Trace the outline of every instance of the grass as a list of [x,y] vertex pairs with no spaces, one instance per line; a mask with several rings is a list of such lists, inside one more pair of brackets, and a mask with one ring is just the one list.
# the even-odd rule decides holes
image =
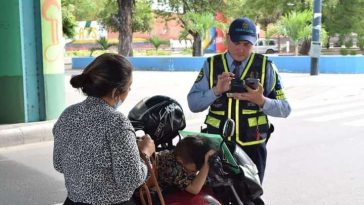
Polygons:
[[[133,50],[134,57],[135,56],[164,56],[177,55],[181,55],[192,56],[192,49],[185,49],[177,51],[173,51],[169,49],[158,49],[158,52],[154,49],[145,49],[141,50]],[[89,57],[91,52],[91,50],[78,50],[76,51],[66,51],[66,56],[69,57]],[[104,53],[108,52],[117,53],[117,51],[103,50],[95,50],[92,54],[93,58]]]

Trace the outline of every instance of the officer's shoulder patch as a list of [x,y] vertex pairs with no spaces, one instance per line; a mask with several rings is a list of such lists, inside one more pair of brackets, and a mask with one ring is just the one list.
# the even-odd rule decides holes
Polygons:
[[202,68],[199,73],[197,79],[196,78],[195,83],[197,83],[201,81],[204,76],[204,72],[203,68]]

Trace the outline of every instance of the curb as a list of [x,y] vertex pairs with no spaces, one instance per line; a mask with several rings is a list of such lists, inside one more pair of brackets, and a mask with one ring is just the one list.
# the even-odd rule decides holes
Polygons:
[[53,140],[52,130],[55,120],[50,120],[52,121],[48,121],[29,123],[25,123],[6,125],[0,125],[0,148],[5,147],[20,145],[45,141],[49,141]]

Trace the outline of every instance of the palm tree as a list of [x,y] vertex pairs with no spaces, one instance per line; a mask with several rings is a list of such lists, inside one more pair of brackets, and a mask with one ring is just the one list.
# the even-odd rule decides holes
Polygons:
[[295,55],[298,55],[298,45],[300,40],[302,40],[310,38],[312,29],[311,25],[312,15],[312,11],[310,10],[305,10],[300,12],[294,11],[293,11],[284,16],[277,22],[276,26],[278,33],[287,36],[292,40],[295,47]]
[[203,56],[202,42],[210,28],[215,27],[217,24],[215,20],[213,15],[210,13],[204,13],[188,12],[182,17],[181,21],[183,22],[183,26],[184,30],[181,33],[179,38],[182,39],[188,39],[188,35],[192,35],[193,39],[193,56]]
[[90,56],[92,56],[93,52],[97,50],[108,50],[111,46],[118,45],[114,43],[109,43],[107,39],[105,37],[101,37],[96,41],[98,45],[98,47],[94,47],[90,49],[91,53],[90,52]]
[[170,45],[169,41],[163,40],[161,39],[157,36],[151,36],[153,37],[149,38],[149,42],[153,45],[156,50],[157,52],[159,48],[162,45]]

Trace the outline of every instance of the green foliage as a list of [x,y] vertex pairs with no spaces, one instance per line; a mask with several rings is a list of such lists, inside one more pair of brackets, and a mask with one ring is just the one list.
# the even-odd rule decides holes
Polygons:
[[70,38],[71,39],[75,36],[76,32],[75,30],[77,26],[77,24],[75,16],[73,14],[75,10],[75,6],[64,0],[61,1],[62,7],[62,26],[63,34],[66,38]]
[[[136,4],[134,8],[133,14],[132,29],[133,32],[147,32],[151,30],[151,26],[153,22],[153,14],[151,8],[151,0],[136,0]],[[118,8],[117,1],[113,0],[107,0],[98,13],[98,18],[99,22],[105,26],[113,31],[118,31],[120,23],[120,19],[118,17]]]
[[285,35],[289,37],[297,44],[299,40],[309,36],[311,31],[311,23],[312,11],[308,10],[304,10],[306,11],[300,12],[293,11],[288,14],[284,16],[278,21],[277,26],[277,30],[280,34]]
[[268,27],[266,31],[265,36],[266,39],[270,39],[273,35],[278,34],[279,34],[277,26],[273,25],[273,26]]
[[342,46],[343,45],[344,45],[345,40],[345,36],[343,35],[339,35],[338,38],[338,43],[337,41],[338,45]]
[[177,19],[182,25],[183,30],[180,35],[180,40],[187,39],[189,35],[193,37],[193,55],[196,56],[202,55],[201,42],[202,44],[203,37],[206,33],[206,31],[212,27],[212,25],[208,26],[211,22],[211,18],[215,24],[214,17],[216,11],[227,11],[224,8],[227,1],[221,0],[186,0],[182,1],[178,0],[156,0],[161,5],[166,5],[163,7],[169,9],[165,9],[155,10],[156,14],[163,17],[167,21],[173,19]]
[[147,40],[154,46],[154,47],[157,52],[158,50],[158,48],[162,45],[168,45],[169,47],[170,43],[171,42],[164,40],[161,39],[157,36],[152,36],[152,37]]
[[321,27],[320,36],[320,40],[322,43],[324,45],[328,43],[329,37],[328,33],[324,27]]
[[356,50],[351,50],[350,53],[350,55],[357,55],[357,54]]
[[[238,17],[243,16],[249,17],[253,19],[255,18],[255,12],[259,11],[257,10],[252,11],[251,8],[254,8],[254,1],[242,0],[227,0],[222,8],[222,13],[227,17],[234,19]],[[265,5],[272,1],[267,1],[262,5]]]
[[132,28],[133,32],[139,31],[140,32],[148,32],[152,30],[151,26],[153,23],[154,18],[153,16],[153,12],[151,8],[151,1],[149,0],[136,0],[136,3],[135,10],[133,13],[133,17]]
[[344,48],[341,48],[340,50],[340,54],[343,55],[348,55],[348,49]]
[[110,48],[110,47],[115,45],[117,44],[109,43],[108,40],[104,37],[100,37],[97,41],[97,43],[101,46],[102,50],[106,50]]
[[92,56],[94,52],[94,51],[98,50],[102,50],[106,51],[112,46],[116,45],[117,44],[109,43],[108,40],[104,37],[100,37],[97,41],[98,47],[94,47],[90,49],[90,56]]
[[349,34],[353,32],[358,33],[364,33],[364,27],[362,26],[364,23],[364,18],[362,14],[362,9],[364,6],[364,0],[331,0],[329,1],[323,1],[323,21],[329,34],[332,35],[338,34],[345,35]]
[[159,13],[161,15],[169,15],[169,16],[173,13],[184,14],[188,12],[205,13],[213,13],[216,11],[220,11],[222,6],[224,5],[223,0],[182,0],[184,1],[178,0],[157,0],[157,1],[160,5],[164,5],[164,8],[168,8],[169,9],[160,10]]
[[[244,0],[182,0],[157,0],[165,9],[155,13],[165,16],[166,21],[174,17],[181,22],[183,27],[190,26],[190,22],[183,22],[183,16],[189,12],[198,13],[207,13],[214,16],[215,12],[219,11],[223,13],[225,17],[234,18],[241,16],[246,16],[251,18],[255,21],[260,24],[262,30],[267,30],[266,28],[269,23],[277,22],[280,16],[285,16],[289,15],[293,12],[299,12],[312,9],[313,0],[273,0],[269,1],[263,0],[256,0],[252,1]],[[364,6],[364,0],[326,0],[322,2],[322,23],[327,32],[326,36],[338,34],[346,35],[354,32],[360,34],[364,34],[364,17],[361,13]],[[116,23],[120,23],[117,17],[118,11],[117,0],[62,0],[62,10],[67,10],[68,14],[62,11],[63,18],[82,20],[94,20],[97,18],[101,19],[102,23],[115,31],[119,30]],[[133,32],[140,31],[144,32],[150,30],[150,23],[154,18],[151,11],[151,0],[135,0],[135,6],[133,12],[133,19],[132,28]],[[196,33],[187,29],[182,32],[181,39],[185,39]],[[302,39],[309,38],[312,31],[310,27],[306,27],[309,29],[300,29],[301,33],[296,36],[305,36],[306,31],[310,34]],[[63,21],[64,28],[72,28],[72,20]],[[228,25],[219,23],[216,26],[226,31]],[[64,30],[65,36],[72,36],[72,29]],[[65,6],[70,4],[75,6],[76,10]],[[312,11],[309,16],[310,26],[312,19]],[[268,37],[275,32],[268,31]],[[322,42],[326,42],[325,38],[321,35]],[[360,47],[360,38],[357,45]],[[321,30],[322,35],[325,30]],[[67,17],[71,15],[75,17]]]
[[87,21],[92,21],[97,19],[97,15],[99,11],[103,6],[105,4],[106,0],[96,0],[98,1],[92,0],[62,0],[62,4],[64,1],[65,3],[74,5],[77,9],[72,12],[78,21],[84,21],[89,20]]
[[97,16],[100,23],[109,29],[115,32],[118,31],[118,26],[117,22],[118,8],[117,1],[113,1],[109,0],[107,2],[106,0],[102,8],[98,13]]
[[350,39],[346,40],[344,44],[346,48],[350,48],[353,47],[353,41],[350,37]]
[[359,50],[364,50],[364,37],[362,36],[358,36],[358,43],[357,43],[359,48],[361,49]]
[[202,38],[200,39],[204,39],[206,34],[209,30],[211,28],[216,26],[216,21],[214,20],[214,16],[210,13],[202,13],[188,12],[182,17],[182,21],[185,23],[184,30],[181,35],[181,39],[186,39],[186,34],[191,33],[197,34]]
[[133,53],[134,51],[134,56],[168,56],[172,54],[172,52],[168,50],[157,50],[154,49],[150,50],[134,50]]
[[293,41],[295,46],[296,46],[296,56],[298,53],[298,41],[310,38],[311,32],[312,32],[311,21],[312,15],[312,11],[308,10],[303,10],[305,11],[299,12],[293,11],[289,13],[281,18],[279,20],[276,25],[277,32],[280,34],[287,36]]
[[292,11],[296,11],[298,12],[312,9],[312,0],[269,0],[271,1],[263,0],[256,0],[252,1],[244,0],[229,0],[225,2],[228,6],[224,13],[228,16],[234,18],[241,16],[245,16],[249,17],[253,19],[260,24],[262,30],[267,30],[268,25],[273,23],[273,24],[277,22],[280,17],[285,15]]

